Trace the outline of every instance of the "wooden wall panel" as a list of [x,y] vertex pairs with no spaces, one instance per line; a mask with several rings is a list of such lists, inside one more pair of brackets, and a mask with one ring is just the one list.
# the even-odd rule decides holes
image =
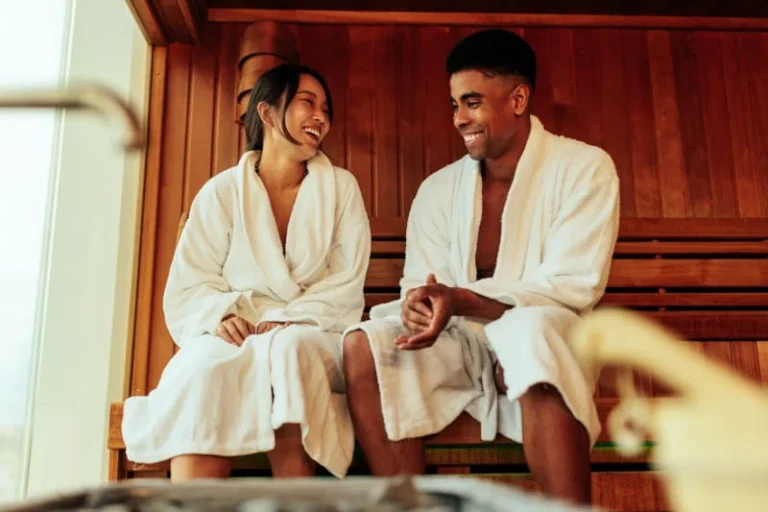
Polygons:
[[[628,217],[702,218],[765,217],[766,179],[757,171],[765,166],[766,152],[758,142],[768,107],[758,93],[763,91],[765,74],[758,60],[768,52],[765,34],[703,31],[526,27],[518,30],[536,49],[540,65],[534,111],[550,130],[604,147],[614,158],[621,177],[622,215]],[[312,41],[319,30],[334,48],[333,52],[314,49],[303,60],[324,73],[338,76],[340,64],[347,68],[346,80],[336,80],[332,90],[350,110],[344,120],[345,159],[335,159],[358,175],[374,225],[391,229],[393,215],[401,228],[418,184],[425,176],[462,155],[463,146],[452,125],[448,83],[443,69],[444,59],[453,44],[476,27],[329,26],[297,25],[294,29],[300,41]]]
[[[635,218],[768,218],[768,146],[763,141],[768,125],[768,34],[760,32],[704,31],[550,27],[510,27],[530,41],[540,60],[534,111],[551,131],[602,146],[614,157],[621,179],[622,217],[629,223]],[[351,170],[360,183],[376,236],[402,235],[409,206],[423,178],[462,155],[463,145],[453,126],[444,60],[452,45],[477,26],[300,24],[291,26],[298,39],[301,60],[324,74],[334,97],[336,119],[323,147],[335,163]],[[176,241],[179,222],[205,179],[235,164],[245,145],[243,131],[235,122],[238,44],[245,24],[211,23],[201,26],[202,44],[154,50],[150,137],[142,234],[131,394],[142,394],[153,388],[174,349],[162,315],[162,294]],[[743,364],[751,373],[768,365],[765,346],[756,344],[757,363]]]
[[176,242],[180,220],[186,215],[197,191],[213,174],[235,164],[238,158],[239,129],[235,121],[236,68],[239,25],[204,25],[201,31],[202,44],[197,46],[177,45],[154,49],[151,90],[150,121],[150,138],[145,185],[137,299],[136,331],[133,349],[133,366],[130,395],[143,394],[155,387],[162,371],[176,349],[166,328],[162,307],[163,292]]

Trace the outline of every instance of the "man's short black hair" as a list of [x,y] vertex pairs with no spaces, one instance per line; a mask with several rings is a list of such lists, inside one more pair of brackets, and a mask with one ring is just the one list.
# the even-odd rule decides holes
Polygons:
[[515,33],[504,29],[490,29],[473,33],[462,40],[453,48],[446,61],[446,70],[449,75],[465,70],[475,70],[494,75],[514,75],[524,77],[532,89],[535,89],[536,73],[536,57],[532,48],[524,39]]

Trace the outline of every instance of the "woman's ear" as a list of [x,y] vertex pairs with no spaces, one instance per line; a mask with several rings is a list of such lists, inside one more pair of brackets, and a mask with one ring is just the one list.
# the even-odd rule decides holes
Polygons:
[[273,127],[273,121],[271,115],[271,108],[269,104],[263,101],[257,105],[257,111],[262,122],[265,127]]

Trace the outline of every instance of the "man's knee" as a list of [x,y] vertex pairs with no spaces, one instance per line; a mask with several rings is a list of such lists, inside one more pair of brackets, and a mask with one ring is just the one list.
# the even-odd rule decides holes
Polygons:
[[349,332],[343,339],[343,367],[348,387],[351,380],[366,379],[372,376],[375,378],[375,366],[368,338],[364,331],[360,330]]
[[551,384],[540,382],[529,387],[520,399],[522,408],[527,408],[536,409],[545,413],[549,407],[555,406],[559,409],[563,408],[567,409],[561,394],[557,388]]

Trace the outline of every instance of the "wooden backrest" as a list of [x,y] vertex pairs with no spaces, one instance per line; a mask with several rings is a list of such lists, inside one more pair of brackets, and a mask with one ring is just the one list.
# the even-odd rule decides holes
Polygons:
[[[600,305],[622,306],[644,311],[688,339],[701,340],[760,339],[768,337],[768,220],[624,219],[622,223],[613,261],[607,291]],[[405,242],[401,235],[374,237],[372,249],[372,258],[366,282],[366,308],[394,299],[399,296],[399,282],[403,269]]]

